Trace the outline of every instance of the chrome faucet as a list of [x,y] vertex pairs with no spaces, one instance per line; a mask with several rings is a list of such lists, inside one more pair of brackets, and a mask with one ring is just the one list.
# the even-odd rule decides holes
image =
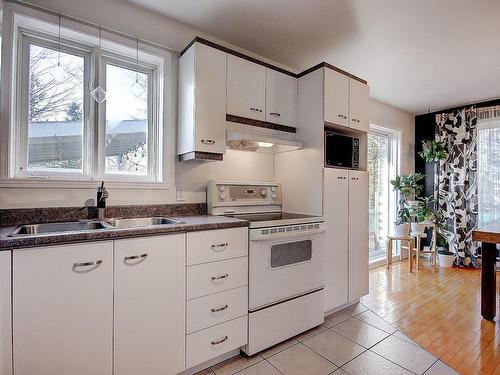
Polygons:
[[104,181],[102,181],[101,185],[97,190],[97,198],[98,218],[100,220],[104,220],[105,218],[106,199],[110,196],[108,192],[104,186]]

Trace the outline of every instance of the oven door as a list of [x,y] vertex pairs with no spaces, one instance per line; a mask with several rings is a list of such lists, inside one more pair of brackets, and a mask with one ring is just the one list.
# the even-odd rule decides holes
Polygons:
[[314,229],[302,231],[280,231],[274,236],[260,236],[267,229],[250,229],[249,264],[249,310],[252,311],[284,301],[320,289],[324,287],[323,274],[324,229],[322,223]]

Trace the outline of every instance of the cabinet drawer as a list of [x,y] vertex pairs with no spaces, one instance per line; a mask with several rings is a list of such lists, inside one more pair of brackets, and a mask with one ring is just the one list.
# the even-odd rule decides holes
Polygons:
[[247,315],[239,318],[187,335],[186,369],[192,367],[247,344]]
[[190,299],[200,297],[230,289],[246,286],[248,283],[248,257],[238,258],[188,267],[187,272],[187,298]]
[[187,233],[187,264],[190,265],[210,262],[244,256],[248,255],[248,228],[242,228],[226,229]]
[[247,286],[190,300],[187,304],[187,333],[191,333],[247,314],[248,310],[248,289]]

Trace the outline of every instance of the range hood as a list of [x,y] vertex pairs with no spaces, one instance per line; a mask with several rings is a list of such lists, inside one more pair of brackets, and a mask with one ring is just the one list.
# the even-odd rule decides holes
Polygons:
[[302,142],[296,141],[295,138],[295,134],[286,132],[252,126],[239,124],[228,123],[226,131],[226,144],[228,148],[236,150],[257,152],[270,153],[278,153],[291,151],[299,149],[303,147]]

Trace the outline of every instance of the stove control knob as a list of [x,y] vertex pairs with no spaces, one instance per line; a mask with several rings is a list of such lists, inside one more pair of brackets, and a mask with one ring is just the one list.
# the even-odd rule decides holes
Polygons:
[[272,197],[273,199],[277,199],[277,194],[276,193],[272,193]]
[[261,191],[261,195],[264,196],[266,196],[267,192],[267,190],[266,189],[262,189]]
[[226,196],[225,195],[225,194],[221,192],[220,195],[220,199],[223,200],[224,200]]
[[276,192],[277,189],[276,186],[272,186],[271,189],[271,190],[273,193]]
[[219,190],[222,192],[226,191],[225,190],[225,186],[221,185],[220,187],[219,185]]

